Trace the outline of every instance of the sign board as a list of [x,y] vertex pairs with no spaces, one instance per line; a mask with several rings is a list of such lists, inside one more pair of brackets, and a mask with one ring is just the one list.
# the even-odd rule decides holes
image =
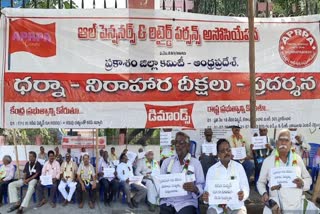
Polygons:
[[154,177],[154,178],[159,185],[159,188],[160,198],[165,198],[174,197],[183,196],[187,195],[187,190],[186,192],[183,188],[183,184],[186,182],[186,178],[184,173],[176,173],[174,174],[163,174],[155,176]]
[[[83,148],[83,147],[87,149],[91,149],[95,148],[96,143],[96,139],[95,137],[91,137],[73,136],[63,136],[62,139],[62,148],[72,148],[79,149]],[[106,145],[107,137],[105,136],[103,137],[99,137],[98,139],[98,143],[99,149],[105,149]]]
[[271,168],[270,171],[270,177],[271,177],[269,186],[272,187],[281,184],[281,187],[288,187],[288,188],[292,187],[296,187],[296,183],[295,185],[292,181],[297,178],[296,170],[295,167],[279,167],[277,168]]
[[239,181],[235,180],[213,180],[209,182],[208,181],[209,204],[211,205],[228,204],[232,204],[232,202],[238,202],[238,195],[237,195],[240,189],[239,188]]
[[265,149],[267,147],[265,146],[267,143],[267,136],[260,136],[258,137],[252,137],[252,139],[251,143],[254,145],[253,150]]
[[246,156],[246,148],[244,147],[238,147],[236,148],[231,148],[234,161],[235,160],[241,160],[245,158]]

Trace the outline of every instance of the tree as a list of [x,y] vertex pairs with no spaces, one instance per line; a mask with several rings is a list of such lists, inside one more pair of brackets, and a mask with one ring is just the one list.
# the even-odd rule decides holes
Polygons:
[[28,1],[26,5],[27,8],[31,8],[56,9],[60,9],[65,8],[63,9],[77,8],[77,6],[73,0],[71,1],[71,5],[70,2],[70,0],[34,0],[36,1],[33,0],[29,1]]

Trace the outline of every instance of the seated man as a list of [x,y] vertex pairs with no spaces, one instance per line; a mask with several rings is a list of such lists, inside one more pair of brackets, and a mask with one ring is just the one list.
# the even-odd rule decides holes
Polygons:
[[11,163],[12,161],[11,156],[7,155],[6,154],[3,158],[3,164],[0,168],[0,208],[2,205],[3,194],[7,191],[9,183],[10,183],[13,181],[15,173],[15,168],[13,164]]
[[240,133],[240,127],[238,126],[232,126],[232,133],[233,133],[229,141],[230,143],[231,148],[235,148],[244,147],[246,148],[247,157],[246,155],[245,159],[237,161],[241,163],[246,173],[246,175],[248,179],[249,185],[250,183],[250,177],[253,175],[254,171],[254,165],[252,153],[250,147],[250,146],[248,143]]
[[185,196],[174,197],[168,198],[162,198],[160,201],[160,214],[195,214],[198,207],[198,198],[203,194],[204,177],[203,170],[199,161],[195,158],[193,158],[189,152],[190,145],[189,142],[189,138],[186,134],[182,132],[177,132],[175,140],[175,146],[176,154],[172,157],[165,159],[161,167],[161,174],[186,173],[186,175],[190,175],[194,174],[195,179],[194,181],[186,182],[183,186],[184,190],[189,193]]
[[[77,182],[76,181],[76,176],[77,170],[78,168],[76,163],[71,160],[71,154],[69,153],[67,153],[65,157],[66,159],[67,160],[63,162],[61,166],[61,174],[60,176],[61,180],[59,185],[58,188],[60,192],[65,200],[63,204],[63,206],[66,206],[71,200],[76,189]],[[67,185],[69,188],[69,194],[66,190]]]
[[110,160],[113,161],[119,160],[118,157],[115,152],[115,148],[113,147],[112,146],[111,151]]
[[273,150],[273,146],[275,146],[275,142],[274,139],[268,137],[268,129],[266,128],[260,128],[259,131],[259,136],[261,137],[265,136],[267,139],[267,144],[264,146],[267,147],[263,149],[253,150],[254,145],[252,144],[249,146],[251,147],[254,160],[255,168],[255,177],[257,180],[260,174],[261,168],[264,160],[271,154]]
[[127,197],[127,201],[129,208],[133,209],[134,207],[138,208],[138,204],[140,201],[145,199],[147,192],[147,191],[146,187],[141,184],[132,183],[131,186],[132,187],[136,190],[137,190],[135,195],[132,199],[130,196],[130,182],[129,178],[133,176],[133,170],[131,164],[128,164],[128,158],[125,153],[122,153],[120,157],[120,163],[117,167],[116,172],[117,170],[117,175],[120,181],[120,185],[124,186],[124,191]]
[[83,156],[83,160],[78,169],[77,175],[78,179],[77,189],[78,197],[80,203],[79,208],[83,208],[83,193],[87,191],[88,189],[90,197],[89,206],[93,210],[95,206],[96,192],[96,176],[94,167],[89,163],[89,159],[90,159],[88,154],[84,154]]
[[[295,153],[294,150],[291,150],[292,144],[290,137],[290,131],[286,129],[280,131],[278,139],[276,145],[276,150],[271,156],[267,157],[263,163],[259,179],[257,183],[257,187],[259,192],[262,196],[262,200],[266,205],[264,209],[264,214],[271,213],[306,213],[310,214],[315,213],[319,213],[319,209],[311,202],[306,199],[302,191],[308,191],[312,182],[311,178],[300,156]],[[279,167],[292,167],[295,169],[297,178],[292,181],[296,186],[295,188],[280,187],[282,185],[269,186],[269,191],[267,191],[266,186],[269,181],[270,183],[271,176],[270,172],[272,168],[276,168]]]
[[212,144],[216,147],[216,143],[214,143],[212,138],[213,134],[211,127],[204,130],[205,139],[203,143],[201,143],[197,144],[197,153],[196,157],[199,158],[200,161],[203,169],[204,175],[205,176],[206,176],[208,169],[216,163],[217,163],[218,159],[217,158],[217,154],[208,153],[204,153],[202,148],[202,144]]
[[106,177],[106,175],[104,175],[104,169],[108,168],[112,168],[115,169],[115,167],[112,162],[109,162],[108,159],[108,152],[106,151],[104,151],[102,155],[103,159],[99,164],[98,169],[99,182],[102,186],[104,189],[104,203],[109,205],[110,207],[110,202],[113,200],[114,194],[115,196],[119,188],[119,180],[117,179],[117,175],[116,170],[114,173],[112,177]]
[[[52,183],[50,191],[50,203],[53,209],[54,208],[56,207],[55,199],[56,191],[57,193],[58,182],[60,178],[60,165],[55,159],[55,155],[54,153],[51,149],[48,153],[48,157],[49,159],[44,165],[42,169],[42,172],[41,176],[51,176],[52,178]],[[41,184],[41,179],[37,185],[37,197],[39,201],[37,207],[39,207],[43,206],[46,202],[46,200],[44,194],[44,190],[46,189],[46,185]]]
[[[38,162],[36,160],[37,156],[35,152],[31,151],[30,153],[29,151],[29,162],[27,162],[25,166],[23,171],[24,175],[24,178],[17,181],[15,181],[9,184],[8,189],[10,203],[15,203],[9,210],[8,212],[11,212],[17,209],[18,209],[17,214],[22,214],[23,213],[23,209],[28,207],[31,198],[33,193],[34,193],[36,185],[39,179],[41,173],[42,165]],[[28,185],[28,188],[25,196],[21,203],[19,198],[20,192],[20,188],[24,185]]]
[[137,166],[135,173],[136,176],[144,176],[143,183],[144,181],[147,188],[147,196],[149,204],[149,211],[154,212],[155,210],[155,206],[159,205],[158,200],[158,195],[155,184],[151,176],[153,174],[160,173],[160,168],[156,160],[154,160],[154,155],[153,151],[148,151],[145,158],[138,161]]
[[250,191],[248,181],[244,170],[240,163],[239,163],[230,159],[232,155],[229,142],[225,139],[220,139],[217,143],[217,150],[218,156],[220,161],[208,169],[208,173],[206,179],[206,183],[205,188],[206,192],[203,195],[203,199],[206,204],[209,199],[209,195],[208,190],[210,181],[215,180],[237,180],[239,183],[240,190],[238,193],[238,202],[233,203],[229,204],[220,204],[220,207],[218,204],[214,205],[210,204],[206,214],[216,214],[225,213],[242,214],[246,214],[247,212],[244,202],[248,197]]

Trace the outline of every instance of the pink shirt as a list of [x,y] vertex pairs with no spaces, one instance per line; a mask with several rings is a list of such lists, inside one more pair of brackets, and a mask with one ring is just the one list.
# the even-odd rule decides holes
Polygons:
[[52,163],[51,165],[50,162],[51,161],[47,161],[43,167],[42,170],[42,175],[51,175],[52,177],[53,178],[60,179],[60,175],[61,171],[60,170],[60,166],[59,161],[58,163],[55,159]]

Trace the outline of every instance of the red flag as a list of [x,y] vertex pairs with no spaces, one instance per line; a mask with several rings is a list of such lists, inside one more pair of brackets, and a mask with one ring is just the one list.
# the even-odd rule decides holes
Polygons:
[[130,0],[128,1],[129,3],[129,8],[132,9],[154,9],[155,7],[154,0]]
[[27,19],[18,19],[10,22],[9,43],[9,53],[11,54],[17,52],[23,51],[31,53],[40,57],[50,57],[56,55],[56,44],[55,27],[55,23],[47,24],[39,24],[31,21]]

